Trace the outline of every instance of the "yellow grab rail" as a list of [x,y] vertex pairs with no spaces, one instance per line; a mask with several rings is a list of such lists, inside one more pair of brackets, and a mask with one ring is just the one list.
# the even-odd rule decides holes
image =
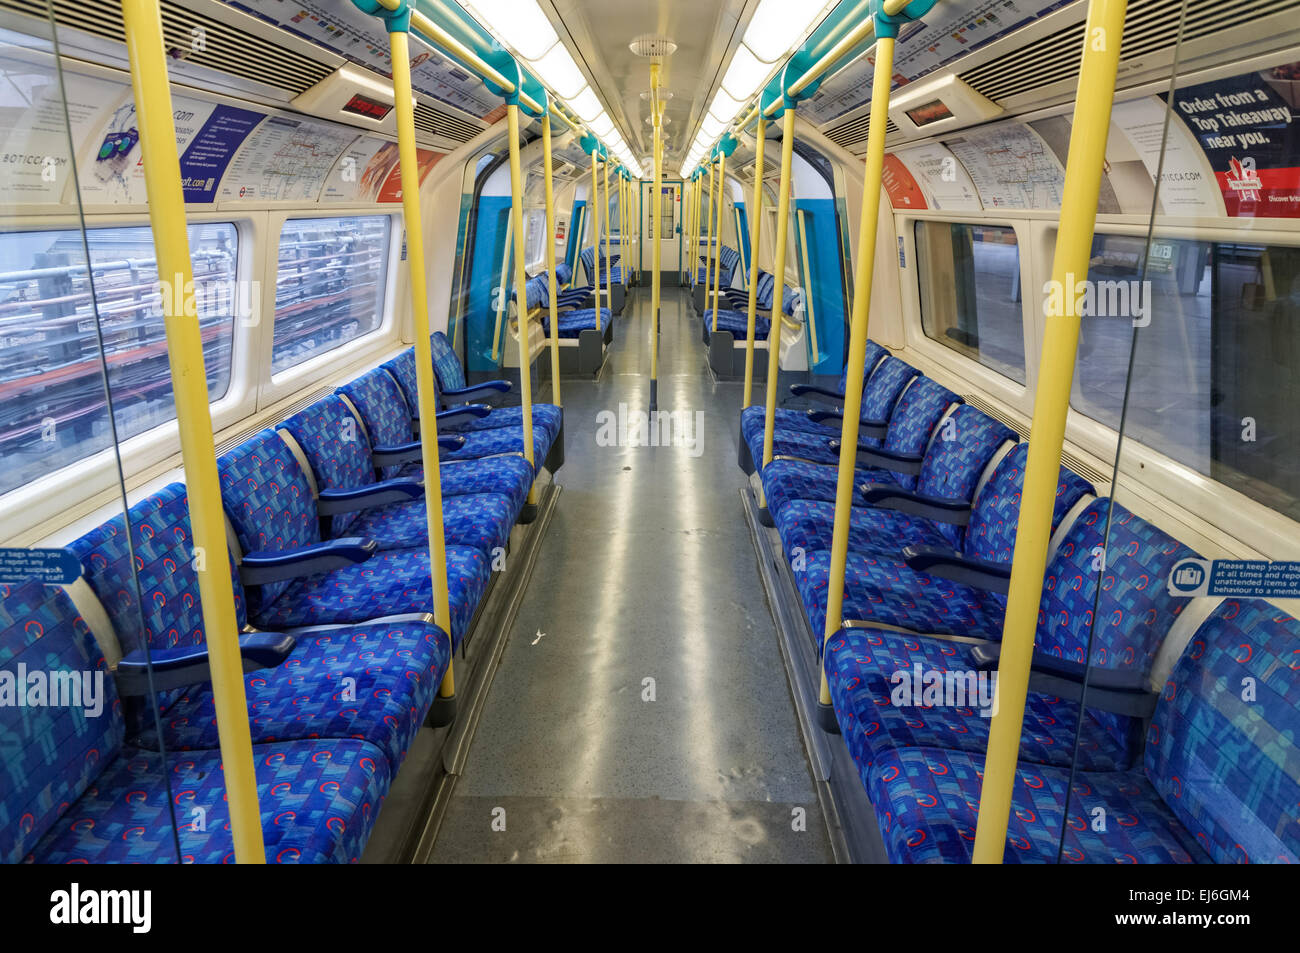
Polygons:
[[720,153],[719,168],[719,177],[717,217],[718,260],[714,270],[712,331],[717,332],[720,291],[720,252],[723,244],[721,236],[721,232],[725,203],[725,191],[726,151]]
[[206,559],[195,559],[234,852],[237,863],[266,863],[233,588],[227,562],[227,542],[199,322],[186,308],[194,293],[192,266],[159,0],[122,0],[122,10],[153,236],[160,282],[175,285],[163,300],[165,333],[187,491],[187,498],[195,555],[212,554]]
[[660,82],[660,64],[652,63],[650,67],[651,74],[653,140],[653,157],[654,163],[652,205],[652,286],[650,410],[657,409],[659,315],[661,296],[661,253],[663,238],[660,233],[662,225],[661,212],[662,165],[661,161],[662,121],[662,106],[657,99]]
[[601,226],[599,204],[599,177],[598,166],[599,156],[598,147],[593,145],[591,156],[591,201],[592,215],[593,285],[596,327],[598,331],[603,330],[601,308],[601,281],[599,239]]
[[[783,119],[783,132],[781,148],[781,167],[775,242],[773,304],[768,343],[768,363],[766,387],[766,399],[762,466],[766,467],[773,459],[774,422],[777,394],[782,326],[780,303],[783,296],[788,232],[795,116],[795,108],[787,107]],[[759,505],[767,506],[760,481]]]
[[507,297],[504,290],[508,287],[512,243],[513,217],[507,219],[506,231],[503,245],[502,260],[498,285],[500,292],[496,297],[497,303],[492,350],[491,355],[494,362],[499,361],[501,352],[503,316],[507,307]]
[[711,160],[709,164],[709,178],[708,205],[705,212],[706,218],[706,252],[705,283],[705,305],[706,309],[709,289],[712,283],[712,276],[715,265],[715,256],[713,252],[713,235],[715,187],[715,162]]
[[609,159],[602,164],[603,198],[605,218],[605,239],[604,243],[605,273],[605,280],[607,284],[607,299],[610,303],[611,313],[611,322],[613,315],[613,285],[610,247],[612,239],[612,208],[610,204],[609,187]]
[[753,224],[751,228],[751,245],[747,315],[747,331],[744,390],[742,410],[752,404],[752,394],[756,324],[757,283],[759,269],[757,264],[760,253],[763,199],[763,183],[765,152],[766,119],[759,117],[756,135],[755,177],[753,206]]
[[[532,409],[530,324],[526,300],[525,237],[522,215],[523,209],[523,179],[521,165],[519,139],[519,106],[515,103],[507,103],[507,110],[511,188],[512,195],[511,218],[514,235],[514,278],[519,328],[521,402],[525,458],[535,471],[534,438],[532,423]],[[527,499],[528,504],[537,504],[536,481],[531,482]]]
[[[990,728],[973,856],[975,863],[1001,863],[1004,853],[1039,606],[1046,568],[1053,504],[1056,492],[1080,328],[1075,295],[1063,295],[1063,314],[1048,314],[1042,346],[1034,408],[996,686],[997,704]],[[1052,272],[1054,287],[1075,287],[1088,273],[1126,10],[1126,0],[1090,0]]]
[[551,130],[550,113],[541,118],[544,161],[545,206],[547,235],[546,244],[546,259],[548,274],[551,367],[552,387],[552,398],[557,406],[561,406],[560,357],[558,331],[556,260],[555,251],[555,221]]

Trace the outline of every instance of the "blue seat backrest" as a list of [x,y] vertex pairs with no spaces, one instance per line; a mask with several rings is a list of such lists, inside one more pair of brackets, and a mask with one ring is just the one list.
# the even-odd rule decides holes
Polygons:
[[[22,664],[27,672],[72,672],[82,689],[81,705],[0,705],[0,737],[3,741],[3,789],[0,793],[0,862],[11,864],[22,861],[62,815],[86,791],[122,748],[124,727],[120,703],[102,653],[68,596],[59,589],[32,581],[0,585],[0,670],[16,681]],[[98,714],[86,702],[97,696]],[[93,696],[84,694],[88,677]]]
[[[415,435],[408,398],[398,380],[387,369],[385,365],[367,372],[340,388],[338,392],[347,395],[359,411],[369,436],[370,445],[374,447],[392,447],[415,440]],[[414,377],[414,357],[412,353],[409,363],[411,376]]]
[[[124,655],[145,647],[156,649],[202,645],[206,640],[202,615],[186,487],[175,482],[131,507],[126,517],[119,516],[90,531],[69,546],[81,563],[85,578],[106,611]],[[230,566],[234,591],[237,623],[241,629],[247,623],[243,590],[227,551],[209,558],[225,559]]]
[[[1188,600],[1168,594],[1167,580],[1174,565],[1181,559],[1198,557],[1193,550],[1116,503],[1108,535],[1106,521],[1110,500],[1102,498],[1090,502],[1071,524],[1046,571],[1036,639],[1039,651],[1080,663],[1088,657],[1088,643],[1091,638],[1091,663],[1094,669],[1126,673],[1137,687],[1146,681],[1161,643]],[[1101,598],[1096,600],[1099,577],[1101,582]],[[1098,568],[1104,554],[1105,569]]]
[[[318,513],[306,476],[287,445],[274,430],[266,429],[218,459],[223,503],[244,553],[286,551],[318,543],[321,539]],[[268,584],[248,591],[248,600],[253,611],[270,604],[290,586],[290,580]]]
[[772,309],[775,283],[775,279],[772,274],[760,269],[757,282],[756,299],[756,307],[761,310],[769,311]]
[[[888,353],[885,348],[873,341],[867,340],[865,347],[864,380],[868,380],[875,369]],[[846,393],[848,370],[847,365],[839,380],[838,390],[842,394]]]
[[[907,454],[921,454],[925,448],[935,425],[952,403],[962,401],[957,395],[928,378],[919,375],[898,399],[883,442],[883,448],[894,453]],[[898,474],[899,483],[907,490],[916,486],[917,476],[912,474]]]
[[724,245],[719,250],[719,276],[720,287],[729,287],[734,279],[736,269],[740,261],[740,255],[736,250]]
[[[404,398],[409,416],[413,420],[419,420],[418,383],[414,348],[409,348],[381,365],[397,382]],[[437,388],[437,381],[435,376],[435,391]]]
[[[1021,442],[1002,459],[974,502],[969,523],[966,529],[963,550],[967,557],[1005,563],[1011,562],[1018,526],[1021,496],[1029,444]],[[1094,492],[1093,485],[1064,468],[1060,469],[1052,517],[1053,530],[1084,494]]]
[[[580,257],[590,281],[594,282],[595,262],[595,250],[591,247],[587,247],[580,252]],[[603,271],[604,264],[603,255],[601,265]]]
[[[287,430],[304,451],[319,490],[360,487],[375,482],[373,458],[366,434],[341,397],[334,393],[319,400],[285,421],[279,429]],[[332,516],[331,536],[339,536],[359,517],[359,511]]]
[[863,393],[860,418],[865,421],[888,421],[895,404],[903,390],[911,379],[919,374],[918,370],[900,359],[890,356],[885,359],[867,381]]
[[801,305],[803,296],[802,290],[796,290],[787,285],[783,287],[783,299],[782,310],[784,314],[792,317],[795,315],[796,305]]
[[[1004,424],[973,407],[963,404],[955,409],[950,416],[940,421],[926,450],[916,488],[917,493],[931,497],[970,500],[988,463],[1002,444],[1018,439],[1016,433]],[[939,524],[943,533],[955,546],[961,537],[962,528],[947,524]]]
[[1261,600],[1227,600],[1197,629],[1170,675],[1149,726],[1144,770],[1171,810],[1215,863],[1300,862],[1300,665],[1300,621]]
[[556,267],[556,272],[557,284],[561,286],[567,284],[571,279],[573,275],[573,267],[566,262],[559,262]]
[[[549,278],[545,272],[528,279],[525,283],[525,307],[529,310],[549,305]],[[517,300],[517,291],[512,291],[512,300]]]
[[432,332],[431,339],[433,363],[439,386],[442,391],[463,389],[466,385],[463,368],[457,355],[443,332]]

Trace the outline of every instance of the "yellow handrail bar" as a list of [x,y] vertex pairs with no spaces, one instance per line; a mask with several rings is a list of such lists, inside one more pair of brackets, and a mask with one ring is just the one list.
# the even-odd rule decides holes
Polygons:
[[754,223],[751,229],[751,249],[749,269],[749,287],[747,311],[747,330],[744,391],[742,409],[750,407],[752,400],[752,393],[754,362],[758,268],[761,243],[766,126],[766,119],[759,117],[756,136],[755,175],[753,208]]

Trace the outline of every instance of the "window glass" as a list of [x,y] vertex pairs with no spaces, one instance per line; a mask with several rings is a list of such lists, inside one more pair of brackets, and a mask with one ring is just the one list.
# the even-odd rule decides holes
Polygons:
[[915,222],[916,270],[920,284],[922,328],[927,336],[1022,384],[1026,381],[1018,248],[1014,230],[1008,227],[925,221]]
[[[0,493],[8,491],[111,446],[98,338],[101,331],[119,438],[123,440],[174,419],[175,414],[152,232],[148,227],[87,229],[85,246],[80,230],[25,231],[0,234]],[[228,223],[190,225],[189,230],[195,281],[193,306],[201,326],[210,400],[218,400],[228,392],[231,376],[234,315],[251,303],[236,283],[237,229]],[[92,297],[85,249],[88,245],[94,284]],[[96,328],[96,303],[101,326]]]
[[531,266],[544,262],[545,255],[546,217],[544,209],[533,209],[527,211],[525,221],[526,248],[525,263]]
[[280,234],[272,360],[272,372],[276,374],[374,331],[382,325],[387,278],[391,217],[382,216],[295,219],[286,222]]
[[1300,248],[1159,238],[1153,239],[1144,278],[1141,272],[1144,237],[1097,235],[1093,243],[1090,274],[1095,289],[1093,305],[1084,311],[1072,399],[1073,408],[1112,428],[1119,426],[1135,321],[1142,330],[1141,358],[1134,367],[1125,435],[1294,518],[1300,518],[1300,421],[1293,412],[1300,394],[1294,368],[1300,367]]

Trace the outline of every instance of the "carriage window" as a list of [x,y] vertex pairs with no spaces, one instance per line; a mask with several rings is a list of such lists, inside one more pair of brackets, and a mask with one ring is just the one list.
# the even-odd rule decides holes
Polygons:
[[1022,384],[1026,381],[1018,248],[1014,230],[1008,227],[920,221],[915,223],[916,269],[920,282],[922,329],[927,336]]
[[544,209],[532,209],[527,212],[525,220],[525,262],[532,267],[544,262],[545,256],[546,222],[546,214]]
[[[149,227],[87,229],[85,245],[80,230],[34,231],[0,234],[0,492],[6,492],[109,447],[111,439],[98,336],[102,333],[118,436],[122,440],[174,419],[175,413],[153,239]],[[233,224],[193,224],[189,229],[195,283],[192,303],[201,326],[210,400],[224,397],[230,384],[234,315],[252,304],[236,284],[237,232]],[[88,245],[91,268],[85,266]]]
[[276,374],[374,331],[382,325],[387,278],[391,222],[390,216],[290,219],[282,229],[279,246],[272,362],[272,372]]
[[1135,328],[1137,333],[1125,434],[1131,438],[1296,519],[1300,516],[1300,421],[1293,412],[1300,395],[1295,369],[1300,363],[1300,248],[1154,238],[1143,275],[1144,237],[1097,235],[1093,243],[1090,271],[1092,302],[1083,312],[1072,407],[1113,429],[1119,426]]

